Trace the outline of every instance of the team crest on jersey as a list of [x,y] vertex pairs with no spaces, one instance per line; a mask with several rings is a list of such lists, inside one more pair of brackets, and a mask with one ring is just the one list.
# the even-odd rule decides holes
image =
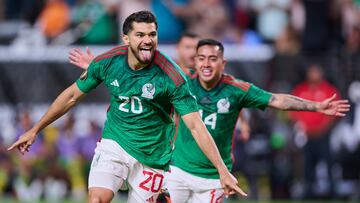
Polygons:
[[147,84],[143,85],[142,90],[142,94],[141,96],[145,98],[152,99],[153,99],[153,97],[155,93],[155,87],[154,85],[150,83],[145,83]]
[[229,102],[228,98],[224,98],[220,99],[217,103],[217,108],[218,108],[217,112],[220,113],[228,113],[229,111],[230,106],[230,102]]

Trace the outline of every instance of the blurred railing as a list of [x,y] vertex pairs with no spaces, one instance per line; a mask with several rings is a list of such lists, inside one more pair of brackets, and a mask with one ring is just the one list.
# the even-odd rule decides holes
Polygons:
[[[75,47],[71,46],[35,46],[30,44],[28,45],[20,45],[4,46],[0,46],[0,61],[13,62],[57,62],[66,62],[68,51]],[[272,47],[268,45],[249,46],[237,45],[225,45],[225,56],[228,60],[233,61],[243,60],[246,61],[265,61],[270,59],[274,54]],[[172,58],[176,58],[176,45],[159,45],[159,50],[165,53]],[[91,50],[96,54],[99,54],[111,49],[114,46],[90,46]],[[78,48],[85,49],[85,46],[75,46]]]
[[[68,62],[67,56],[69,51],[75,47],[59,46],[17,46],[0,46],[0,103],[7,103],[14,104],[27,102],[36,103],[36,102],[45,103],[51,102],[59,93],[77,79],[81,72],[80,68],[76,68]],[[266,45],[254,46],[249,47],[245,46],[227,45],[225,48],[225,55],[229,62],[225,71],[239,78],[251,81],[259,86],[264,86],[265,76],[264,68],[269,60],[273,57],[273,51],[271,47]],[[91,93],[93,95],[86,98],[85,102],[108,102],[109,98],[104,87],[101,86]],[[172,58],[176,58],[176,47],[173,45],[160,45],[159,49],[168,55]],[[91,46],[90,48],[95,55],[102,53],[112,48],[111,46]],[[86,47],[77,47],[84,50]]]

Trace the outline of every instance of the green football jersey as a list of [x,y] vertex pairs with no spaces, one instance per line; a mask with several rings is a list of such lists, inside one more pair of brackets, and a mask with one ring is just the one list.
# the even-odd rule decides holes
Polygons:
[[148,67],[136,71],[130,68],[128,64],[128,46],[120,46],[95,58],[90,65],[88,69],[87,75],[81,77],[75,82],[80,90],[86,93],[95,88],[103,81],[111,96],[109,108],[103,131],[102,137],[114,140],[127,152],[140,162],[154,168],[167,170],[171,157],[173,146],[174,125],[172,116],[174,108],[181,116],[198,110],[195,98],[190,93],[188,83],[181,70],[175,63],[160,52],[156,51],[153,62]]
[[[268,104],[271,94],[259,88],[252,84],[237,80],[233,77],[229,75],[223,75],[223,77],[218,85],[212,89],[208,91],[201,86],[197,77],[191,79],[190,84],[191,91],[196,97],[202,119],[213,138],[218,148],[222,158],[230,171],[232,167],[232,162],[231,153],[233,132],[241,109],[245,107],[249,107],[258,108],[264,110]],[[216,179],[219,178],[218,172],[214,166],[198,146],[191,134],[182,120],[179,120],[178,133],[175,143],[175,149],[173,155],[171,164],[178,167],[187,172],[200,177]]]

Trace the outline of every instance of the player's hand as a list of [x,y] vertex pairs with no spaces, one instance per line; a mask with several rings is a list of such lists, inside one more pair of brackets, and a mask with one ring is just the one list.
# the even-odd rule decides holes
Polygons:
[[29,152],[29,149],[31,146],[35,141],[36,137],[36,132],[35,134],[32,130],[28,131],[19,137],[20,138],[7,149],[9,151],[15,148],[17,148],[20,153],[24,155],[26,153],[24,152]]
[[74,64],[74,65],[83,69],[86,70],[93,59],[94,57],[89,48],[87,46],[86,49],[86,55],[84,52],[83,53],[81,49],[75,48],[70,51],[68,57],[70,63]]
[[333,95],[333,96],[319,103],[318,108],[317,106],[317,111],[324,114],[332,116],[336,116],[343,117],[347,114],[344,114],[350,110],[350,105],[348,100],[333,100],[336,98],[336,94]]
[[243,196],[247,196],[247,194],[237,185],[238,183],[237,179],[230,173],[228,171],[222,175],[220,175],[220,179],[221,185],[224,190],[225,196],[234,195],[232,194],[238,193]]

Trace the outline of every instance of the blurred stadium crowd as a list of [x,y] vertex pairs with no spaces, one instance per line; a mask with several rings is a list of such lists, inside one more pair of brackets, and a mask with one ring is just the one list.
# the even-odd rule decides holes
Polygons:
[[[250,123],[251,135],[249,140],[242,139],[242,132],[236,130],[234,140],[234,171],[243,186],[247,186],[251,199],[329,199],[360,200],[360,0],[90,0],[0,0],[0,46],[22,46],[29,45],[35,50],[37,46],[76,45],[114,45],[120,43],[121,25],[124,18],[135,11],[145,9],[153,11],[159,21],[159,44],[175,44],[182,33],[188,31],[203,37],[215,38],[227,45],[237,45],[251,47],[267,44],[273,48],[273,56],[267,61],[230,61],[227,72],[273,92],[291,93],[304,97],[320,100],[336,91],[339,97],[351,99],[352,110],[345,118],[336,120],[314,114],[302,113],[296,114],[272,111],[245,110]],[[51,202],[69,197],[81,201],[86,197],[87,174],[96,143],[101,138],[101,127],[106,111],[106,96],[89,105],[92,101],[87,101],[64,119],[47,129],[26,156],[6,152],[7,146],[33,124],[44,111],[43,104],[53,99],[47,92],[29,92],[34,95],[45,94],[44,100],[27,103],[19,96],[8,94],[13,79],[19,85],[20,80],[8,78],[2,74],[0,84],[0,120],[0,196],[16,197],[21,201],[33,202],[43,197]],[[16,69],[15,76],[19,76],[23,69],[41,65],[41,62],[33,64],[0,61],[0,71]],[[68,69],[63,61],[63,67],[56,69],[55,75],[59,76]],[[34,87],[24,85],[17,91],[26,93],[26,88],[39,89],[41,85]],[[67,85],[63,84],[52,89],[52,94],[56,94]],[[51,82],[63,83],[63,79]],[[29,73],[29,78],[36,75]]]
[[159,43],[174,43],[184,31],[189,31],[204,37],[214,38],[225,43],[255,44],[270,42],[276,42],[276,47],[283,52],[289,51],[296,52],[300,47],[298,38],[302,36],[303,48],[308,49],[323,48],[334,43],[339,43],[346,38],[350,37],[359,23],[359,0],[332,0],[328,1],[294,0],[165,0],[27,0],[1,0],[0,14],[1,26],[0,38],[4,43],[7,37],[18,38],[15,42],[23,43],[34,39],[34,43],[61,44],[113,44],[119,42],[122,21],[131,13],[140,9],[147,9],[152,11],[156,14],[159,24]]

